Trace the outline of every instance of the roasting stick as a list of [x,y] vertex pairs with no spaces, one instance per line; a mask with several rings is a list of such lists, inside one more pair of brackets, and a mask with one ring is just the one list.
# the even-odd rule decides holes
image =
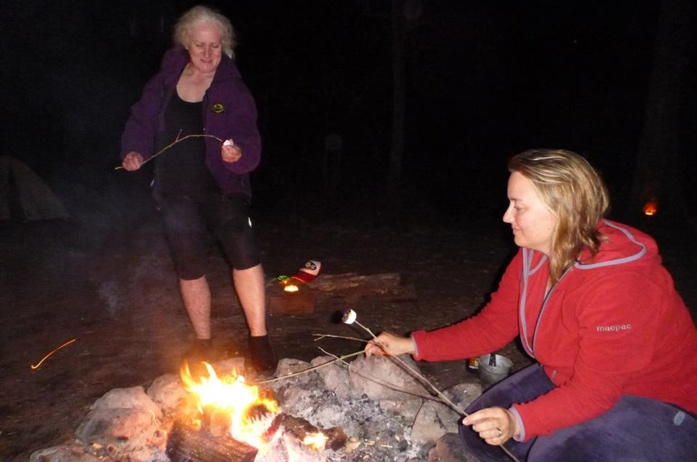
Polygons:
[[[375,343],[382,348],[388,355],[388,357],[397,360],[401,365],[414,374],[433,390],[442,400],[460,414],[464,416],[468,415],[463,409],[453,402],[425,377],[421,373],[410,366],[400,358],[397,356],[389,355],[389,353],[379,342]],[[347,310],[342,320],[346,324],[356,324],[370,334],[373,339],[376,339],[375,334],[369,329],[358,322],[356,313],[352,310]]]
[[[192,134],[179,138],[180,133],[181,135],[181,129],[175,141],[166,146],[162,149],[147,159],[142,162],[141,166],[155,158],[173,146],[189,138],[207,137],[216,139],[222,143],[225,141],[213,135],[201,134]],[[123,166],[118,166],[113,169],[116,170],[123,169]]]
[[344,355],[340,357],[337,357],[333,355],[336,359],[328,361],[324,363],[311,367],[292,373],[282,376],[271,379],[263,380],[254,382],[250,382],[256,385],[270,383],[293,377],[299,375],[321,368],[329,365],[335,362],[339,361],[343,361],[344,359],[356,356],[363,354],[363,349],[355,352]]
[[[433,396],[429,396],[421,395],[417,393],[409,392],[401,389],[397,386],[388,382],[385,382],[379,379],[374,376],[365,375],[361,374],[356,374],[382,386],[388,388],[426,400],[433,400]],[[338,361],[343,363],[347,368],[351,368],[351,364],[345,361],[342,357],[338,357],[322,348],[318,347],[322,352],[326,354],[335,358],[332,362]]]
[[[350,368],[350,364],[344,360],[346,359],[364,354],[364,349],[341,356],[337,356],[320,347],[317,348],[325,354],[334,358],[326,362],[291,373],[270,379],[250,382],[252,384],[257,385],[275,382],[310,372],[337,362],[340,362]],[[351,337],[326,334],[312,334],[318,337],[316,340],[320,340],[327,337],[351,340],[367,343],[366,339]],[[397,389],[398,387],[389,383],[382,382],[373,377],[369,379],[386,387]],[[428,396],[415,394],[415,396],[424,399],[433,399],[433,396]]]
[[[469,414],[454,403],[444,395],[441,391],[419,372],[411,367],[399,357],[390,355],[389,353],[379,341],[375,343],[386,352],[390,358],[397,360],[401,365],[421,379],[426,384],[447,404],[462,416],[468,416]],[[353,310],[350,309],[345,312],[342,321],[346,324],[356,324],[364,330],[375,340],[377,339],[376,335],[368,328],[357,321],[357,313]],[[519,460],[502,444],[498,446],[514,461],[519,462]]]

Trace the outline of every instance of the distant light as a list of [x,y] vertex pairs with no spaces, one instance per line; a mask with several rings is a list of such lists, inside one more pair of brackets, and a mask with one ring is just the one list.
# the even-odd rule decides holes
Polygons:
[[647,216],[652,216],[656,215],[657,211],[657,205],[655,201],[650,200],[644,205],[643,209],[643,213]]

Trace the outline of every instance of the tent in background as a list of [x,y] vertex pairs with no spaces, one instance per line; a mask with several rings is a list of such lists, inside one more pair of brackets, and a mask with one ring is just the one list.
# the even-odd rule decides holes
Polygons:
[[11,156],[0,156],[0,222],[13,221],[22,221],[45,220],[65,218],[70,217],[60,200],[47,185],[31,168],[21,161]]

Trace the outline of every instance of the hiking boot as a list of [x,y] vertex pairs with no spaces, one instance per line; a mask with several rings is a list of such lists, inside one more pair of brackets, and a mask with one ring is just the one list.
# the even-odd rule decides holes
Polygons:
[[278,362],[278,360],[269,342],[268,335],[255,337],[251,336],[249,338],[250,364],[251,368],[256,375],[264,377],[269,377],[275,374]]

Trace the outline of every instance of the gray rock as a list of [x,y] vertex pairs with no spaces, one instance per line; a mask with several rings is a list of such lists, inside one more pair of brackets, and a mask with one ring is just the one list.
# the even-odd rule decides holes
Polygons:
[[166,374],[157,378],[150,386],[147,390],[147,394],[152,400],[165,413],[175,410],[182,401],[186,398],[188,394],[181,384],[180,377],[175,374]]
[[[334,392],[340,398],[346,398],[354,396],[351,386],[348,371],[346,365],[337,361],[316,370],[324,382],[325,388]],[[315,365],[324,364],[333,360],[332,356],[324,356],[313,359],[312,364]]]
[[161,418],[162,414],[161,410],[145,392],[142,386],[127,388],[116,388],[111,390],[100,398],[92,405],[92,409],[130,409],[135,408],[147,410],[153,413],[154,417]]
[[167,439],[167,432],[161,425],[162,413],[160,409],[144,391],[143,387],[112,389],[94,403],[91,410],[77,429],[76,434],[80,441],[91,447],[104,448],[109,455],[117,459],[122,456],[133,462],[153,462],[159,460],[164,453]]
[[[442,404],[430,401],[425,401],[421,407],[416,417],[410,434],[413,441],[425,444],[435,444],[452,426],[442,420],[436,407],[443,407]],[[452,417],[458,417],[454,412]],[[441,414],[444,412],[441,409]]]
[[406,400],[430,395],[425,387],[416,376],[421,373],[412,358],[406,354],[397,359],[381,356],[368,358],[362,357],[356,359],[350,363],[349,372],[350,382],[354,390],[365,395],[374,400]]
[[30,456],[29,462],[98,462],[103,459],[85,452],[83,446],[58,446],[34,451]]

